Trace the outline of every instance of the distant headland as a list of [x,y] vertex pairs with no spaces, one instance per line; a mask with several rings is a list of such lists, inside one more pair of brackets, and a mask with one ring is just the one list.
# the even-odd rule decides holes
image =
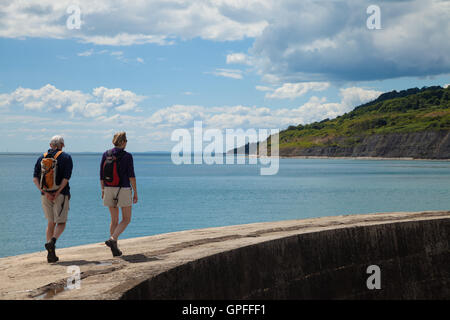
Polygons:
[[[371,157],[394,158],[431,159],[450,159],[450,86],[443,88],[439,86],[414,88],[398,92],[394,91],[382,94],[375,100],[357,107],[352,111],[333,119],[325,119],[319,122],[304,125],[290,126],[279,133],[279,155],[283,157],[301,156],[320,157]],[[229,153],[248,154],[251,149],[248,144],[230,151]],[[270,151],[270,139],[268,139],[268,148]]]

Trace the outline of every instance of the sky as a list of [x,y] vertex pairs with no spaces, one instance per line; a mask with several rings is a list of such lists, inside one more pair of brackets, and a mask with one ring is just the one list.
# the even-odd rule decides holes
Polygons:
[[304,124],[341,115],[361,104],[376,99],[382,92],[434,85],[446,86],[450,81],[450,0],[395,1],[333,0],[155,0],[151,1],[99,0],[20,1],[2,0],[0,4],[0,133],[3,137],[0,152],[44,152],[52,135],[64,135],[67,152],[101,152],[110,147],[113,133],[126,130],[128,138],[127,150],[132,152],[169,151],[179,142],[170,140],[175,129],[192,129],[195,121],[202,121],[204,129],[284,129],[291,125]]

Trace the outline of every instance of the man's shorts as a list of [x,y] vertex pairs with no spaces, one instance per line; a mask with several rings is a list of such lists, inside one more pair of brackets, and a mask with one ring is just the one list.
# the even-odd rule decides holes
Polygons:
[[67,221],[69,208],[69,196],[67,195],[59,194],[55,201],[53,202],[47,199],[45,195],[42,195],[41,198],[42,205],[45,216],[49,222],[58,223],[64,223]]
[[109,207],[128,207],[132,206],[132,191],[131,187],[126,188],[112,187],[105,187],[104,190],[103,205]]

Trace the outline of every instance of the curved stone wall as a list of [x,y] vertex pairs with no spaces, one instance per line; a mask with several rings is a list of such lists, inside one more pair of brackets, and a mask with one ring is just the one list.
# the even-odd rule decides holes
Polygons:
[[[342,228],[298,234],[245,246],[204,257],[172,268],[138,284],[122,294],[121,299],[450,299],[450,219],[438,219],[400,222]],[[376,264],[380,269],[381,289],[368,290],[367,281],[371,274],[367,274],[367,267]]]

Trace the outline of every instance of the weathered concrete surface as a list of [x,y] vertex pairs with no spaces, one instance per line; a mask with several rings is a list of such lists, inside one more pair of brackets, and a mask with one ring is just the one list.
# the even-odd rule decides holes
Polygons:
[[[61,260],[54,264],[46,264],[46,251],[0,259],[0,299],[211,299],[317,299],[357,299],[361,298],[376,299],[450,299],[450,211],[408,213],[386,213],[338,216],[310,219],[261,223],[184,231],[118,241],[125,256],[112,258],[109,248],[101,243],[56,250]],[[373,263],[381,268],[381,290],[368,290],[366,284],[367,277],[366,268]],[[68,278],[67,267],[71,265],[78,265],[81,270],[81,289],[63,290]]]

